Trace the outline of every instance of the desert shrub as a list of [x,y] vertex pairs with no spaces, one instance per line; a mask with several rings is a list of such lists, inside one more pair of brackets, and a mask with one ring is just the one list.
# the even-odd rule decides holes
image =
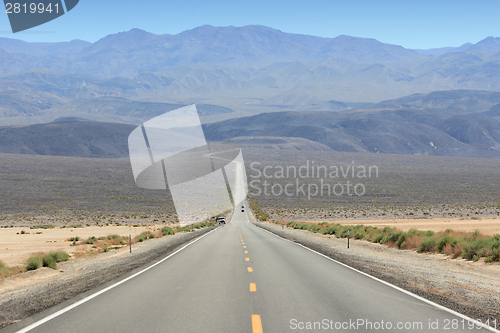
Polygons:
[[148,239],[153,238],[154,238],[154,234],[150,231],[143,231],[138,237],[138,241],[141,242],[142,242]]
[[381,243],[382,239],[384,238],[384,234],[382,233],[380,233],[376,235],[373,241],[375,243]]
[[387,232],[387,233],[383,238],[381,242],[381,243],[386,244],[393,244],[397,242],[401,234],[405,233],[401,231],[399,231],[397,232],[393,230],[391,230]]
[[471,241],[462,243],[462,257],[469,260],[476,260],[481,257],[493,257],[488,260],[492,261],[496,256],[500,247],[500,241],[495,240],[494,238],[478,238]]
[[165,235],[174,235],[175,233],[173,229],[169,227],[163,227],[161,230],[162,234]]
[[321,229],[321,226],[316,224],[312,224],[308,226],[307,230],[311,232],[316,233]]
[[421,243],[417,250],[417,252],[421,253],[422,252],[434,252],[436,245],[436,239],[432,237],[427,236],[423,238]]
[[366,232],[362,230],[356,230],[354,236],[355,239],[364,239],[366,236]]
[[500,248],[496,248],[496,251],[493,252],[492,255],[489,256],[485,258],[485,263],[493,262],[496,261],[500,261]]
[[462,258],[469,260],[472,260],[476,254],[477,251],[479,247],[479,242],[473,241],[466,241],[462,243],[462,255],[461,253]]
[[429,236],[429,237],[434,235],[434,232],[430,231],[429,235],[428,232],[419,230],[414,228],[412,228],[408,230],[407,235],[408,237],[417,236],[421,236],[421,237],[425,236]]
[[176,227],[175,230],[177,232],[190,232],[191,230],[191,228],[187,226],[183,226],[185,227]]
[[344,227],[340,229],[336,232],[337,237],[342,238],[347,238],[348,234],[348,231],[350,234],[349,227]]
[[398,238],[395,243],[395,244],[398,248],[402,249],[406,248],[406,244],[405,242],[407,237],[407,233],[403,232],[400,232]]
[[445,246],[449,244],[453,249],[456,245],[457,245],[458,241],[456,238],[448,235],[444,235],[446,236],[442,236],[438,239],[437,246],[437,251],[441,253],[445,252],[443,250]]
[[326,234],[330,235],[335,234],[336,231],[338,227],[337,225],[330,225],[328,226],[324,229],[323,229],[322,233],[325,234]]
[[26,268],[29,272],[31,270],[35,270],[38,268],[43,266],[43,262],[41,258],[37,257],[30,257],[27,262]]
[[46,254],[45,256],[44,254],[42,261],[43,261],[43,265],[44,267],[48,267],[53,269],[57,269],[57,262],[55,258],[55,257],[50,254]]
[[49,255],[53,256],[56,261],[56,262],[60,262],[67,261],[69,258],[69,254],[65,252],[61,251],[53,251],[49,253]]
[[92,236],[88,238],[85,242],[87,244],[94,244],[94,242],[98,239],[94,236]]

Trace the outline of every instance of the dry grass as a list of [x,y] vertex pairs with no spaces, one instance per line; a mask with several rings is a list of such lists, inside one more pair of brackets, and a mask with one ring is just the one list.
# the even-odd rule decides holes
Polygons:
[[408,237],[405,241],[405,249],[417,249],[420,245],[422,243],[423,237],[420,235],[415,235]]

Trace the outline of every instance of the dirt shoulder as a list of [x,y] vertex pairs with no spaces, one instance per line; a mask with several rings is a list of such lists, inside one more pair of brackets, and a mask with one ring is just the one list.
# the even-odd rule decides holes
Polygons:
[[130,254],[127,248],[94,256],[76,259],[58,264],[58,270],[43,268],[6,278],[0,281],[0,329],[42,311],[130,272],[154,260],[171,253],[184,244],[205,233],[209,232],[214,227],[210,227],[187,233],[180,233],[170,236],[148,240],[147,242],[134,244]]
[[443,255],[437,254],[419,254],[413,251],[406,251],[390,248],[384,245],[360,241],[351,240],[349,250],[346,246],[347,241],[330,236],[311,233],[307,231],[293,229],[270,223],[254,222],[257,226],[276,234],[284,238],[301,244],[336,260],[449,308],[475,319],[487,320],[500,322],[500,265],[466,261],[462,259],[450,259]]

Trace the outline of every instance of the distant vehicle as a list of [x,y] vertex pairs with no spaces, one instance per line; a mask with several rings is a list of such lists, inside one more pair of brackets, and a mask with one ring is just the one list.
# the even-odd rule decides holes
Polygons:
[[244,209],[241,209],[241,212],[244,212]]
[[241,208],[244,209],[244,205],[242,205]]
[[226,222],[225,217],[219,217],[216,219],[216,223],[221,224],[225,224]]

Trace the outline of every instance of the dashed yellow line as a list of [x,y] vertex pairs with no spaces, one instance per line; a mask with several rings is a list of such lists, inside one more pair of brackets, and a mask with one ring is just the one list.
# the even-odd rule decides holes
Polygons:
[[249,251],[244,251],[245,254],[249,253],[247,252]]
[[249,261],[249,258],[247,257],[246,256],[245,261]]
[[263,333],[262,324],[261,320],[260,315],[253,314],[251,320],[252,318],[252,333]]
[[246,246],[243,246],[243,248],[246,248]]
[[252,267],[247,267],[248,272],[253,272],[253,271]]
[[256,292],[256,284],[254,283],[250,283],[249,288],[250,292]]

